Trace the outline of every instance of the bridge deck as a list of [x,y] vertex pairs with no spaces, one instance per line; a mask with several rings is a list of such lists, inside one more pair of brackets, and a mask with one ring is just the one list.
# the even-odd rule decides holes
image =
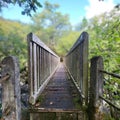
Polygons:
[[47,109],[57,109],[70,110],[74,110],[80,107],[80,100],[79,95],[73,83],[70,79],[69,75],[64,66],[61,62],[57,70],[46,87],[42,93],[36,104],[37,107]]

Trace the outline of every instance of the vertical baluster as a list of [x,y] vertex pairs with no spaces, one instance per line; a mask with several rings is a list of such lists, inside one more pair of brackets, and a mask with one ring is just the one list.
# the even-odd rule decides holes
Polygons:
[[49,55],[47,50],[46,60],[47,66],[47,78],[49,75]]
[[46,69],[47,71],[46,64],[46,50],[44,50],[44,82],[46,78]]
[[29,61],[30,59],[29,66],[29,71],[30,75],[29,73],[30,85],[30,90],[31,88],[30,93],[31,97],[34,93],[34,75],[33,77],[34,73],[33,66],[34,66],[33,61],[33,43],[31,42],[29,42]]
[[45,79],[45,50],[43,48],[43,83]]
[[83,95],[83,43],[80,44],[79,53],[79,57],[80,55],[79,59],[80,63],[79,61],[79,69],[80,79],[80,83],[79,81],[80,85],[80,89]]
[[52,70],[52,63],[51,65],[52,59],[51,52],[49,56],[50,56],[50,74]]
[[40,62],[39,55],[40,55],[39,52],[39,46],[37,44],[37,51],[36,49],[37,53],[37,59],[36,60],[37,64],[36,68],[37,66],[37,92],[39,88],[39,78],[40,80],[39,73],[39,62],[40,64],[39,60]]
[[41,85],[41,47],[39,45],[39,88]]
[[42,84],[44,80],[44,49],[42,49],[42,76],[43,74],[42,79]]
[[37,60],[36,49],[37,51],[36,46],[36,44],[34,42],[33,47],[33,56],[34,68],[34,90],[36,94],[37,90],[37,63],[36,58]]
[[43,48],[41,48],[41,83],[42,85],[43,75]]
[[87,106],[88,100],[88,43],[89,45],[88,40],[88,34],[87,34],[83,36],[84,41],[83,42],[83,52],[82,50],[83,54],[83,89],[85,97],[85,102]]

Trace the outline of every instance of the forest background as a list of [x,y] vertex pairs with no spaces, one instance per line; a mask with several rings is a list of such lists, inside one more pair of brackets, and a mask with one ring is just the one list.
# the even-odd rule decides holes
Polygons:
[[[20,62],[20,69],[22,70],[26,65],[27,67],[27,42],[26,37],[29,32],[33,32],[35,34],[54,51],[60,56],[65,56],[65,55],[69,50],[82,32],[84,31],[88,32],[89,36],[89,61],[93,56],[97,56],[101,55],[103,58],[105,64],[104,69],[108,71],[113,73],[120,74],[120,5],[117,5],[114,9],[109,12],[106,12],[100,15],[94,17],[90,19],[85,18],[84,17],[80,23],[73,27],[71,23],[70,24],[69,15],[67,14],[62,14],[58,9],[60,6],[57,4],[50,4],[52,3],[46,1],[44,5],[45,6],[42,12],[34,14],[31,18],[32,22],[33,23],[27,24],[17,21],[8,20],[4,18],[0,17],[0,61],[6,56],[13,55],[18,57]],[[120,103],[115,101],[120,99],[120,86],[120,80],[107,77],[106,88],[109,92],[111,90],[114,95],[113,94],[114,102],[118,105],[120,105]],[[108,85],[107,84],[107,83],[112,83]]]

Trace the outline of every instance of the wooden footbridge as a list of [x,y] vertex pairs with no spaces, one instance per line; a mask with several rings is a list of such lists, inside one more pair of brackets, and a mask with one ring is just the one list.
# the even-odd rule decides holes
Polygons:
[[[103,100],[113,107],[119,111],[120,109],[119,107],[117,107],[108,100],[104,99],[103,94],[103,74],[108,74],[115,77],[119,77],[119,75],[115,75],[111,73],[107,72],[103,70],[103,62],[102,57],[95,57],[91,59],[90,78],[88,75],[88,34],[84,31],[70,50],[65,57],[61,58],[57,55],[40,40],[37,36],[32,33],[28,34],[27,38],[28,42],[28,57],[29,77],[28,81],[29,85],[29,102],[30,104],[28,109],[29,118],[26,118],[26,120],[89,120],[103,120],[104,116],[102,109],[103,104]],[[20,83],[19,72],[18,62],[16,57],[11,56],[4,59],[1,63],[1,74],[2,72],[1,81],[3,87],[2,100],[2,113],[4,120],[23,120],[21,111],[20,96],[20,88],[19,81]]]

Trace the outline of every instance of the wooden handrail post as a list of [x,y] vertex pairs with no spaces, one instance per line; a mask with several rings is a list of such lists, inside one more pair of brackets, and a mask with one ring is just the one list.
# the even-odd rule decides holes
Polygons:
[[82,66],[82,71],[81,69],[80,73],[82,77],[81,77],[83,81],[83,93],[85,97],[85,102],[84,100],[86,106],[88,103],[88,52],[89,40],[88,42],[89,37],[88,33],[84,33],[82,37],[83,37],[84,41],[83,42],[83,47],[81,51],[79,51],[83,53],[79,53],[83,55],[80,55],[80,59],[79,63],[80,61],[80,66]]
[[1,71],[1,76],[2,92],[2,116],[4,120],[21,120],[21,106],[20,97],[21,99],[20,94],[20,76],[18,60],[16,57],[10,56],[8,57],[7,57],[0,63],[2,64]]
[[102,96],[103,92],[103,73],[99,71],[102,70],[103,70],[103,60],[101,56],[97,56],[99,57],[93,57],[91,60],[90,76],[90,90],[89,103],[88,108],[89,120],[103,120],[102,115],[101,109],[102,105],[102,100],[99,99],[99,96]]

